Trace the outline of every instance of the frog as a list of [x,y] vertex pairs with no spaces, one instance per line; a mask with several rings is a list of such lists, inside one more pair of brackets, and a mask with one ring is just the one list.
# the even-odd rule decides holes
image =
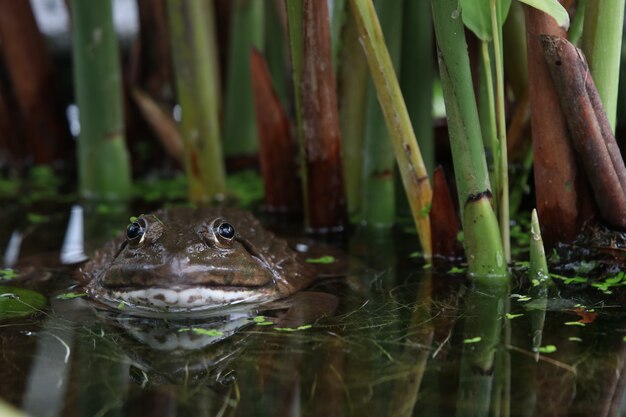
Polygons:
[[140,315],[163,312],[174,313],[196,313],[226,307],[264,303],[285,298],[311,285],[317,274],[314,266],[306,261],[306,256],[289,246],[288,242],[263,227],[251,213],[236,208],[214,207],[179,207],[160,210],[134,218],[120,236],[104,245],[77,272],[78,280],[92,300],[109,307],[129,309]]

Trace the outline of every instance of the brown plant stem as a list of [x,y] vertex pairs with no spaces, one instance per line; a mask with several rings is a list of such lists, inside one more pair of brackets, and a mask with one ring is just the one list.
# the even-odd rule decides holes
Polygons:
[[257,129],[259,140],[259,161],[265,189],[264,204],[265,208],[270,211],[289,212],[297,210],[301,207],[300,189],[297,175],[296,158],[296,146],[290,135],[289,120],[281,104],[278,96],[272,84],[271,76],[266,62],[261,54],[256,50],[252,50],[250,63],[253,94],[255,104]]
[[585,79],[592,77],[579,49],[564,38],[555,36],[543,35],[540,39],[546,61],[556,87],[562,109],[565,114],[574,146],[592,187],[594,196],[602,218],[614,226],[626,229],[626,189],[622,184],[626,184],[626,170],[610,128],[602,106],[597,100],[590,100],[588,89],[595,91],[593,80],[586,82]]
[[184,163],[184,151],[183,140],[171,115],[161,109],[154,99],[144,92],[137,88],[131,90],[132,98],[139,109],[143,117],[154,132],[168,154],[182,166]]
[[49,163],[67,156],[67,150],[73,147],[64,111],[57,89],[52,63],[43,38],[37,27],[29,1],[0,0],[0,55],[10,77],[13,91],[23,122],[23,128],[30,153],[35,163]]
[[458,257],[463,254],[463,249],[457,238],[459,230],[459,221],[451,194],[447,185],[443,168],[440,166],[434,170],[433,179],[433,194],[432,205],[430,213],[432,248],[432,253],[435,258],[440,257],[450,259]]
[[[607,114],[604,109],[600,96],[593,79],[591,76],[585,77],[585,85],[587,94],[591,103],[591,107],[594,109],[609,155],[613,165],[616,169],[616,173],[622,188],[626,193],[626,170],[623,169],[624,162],[622,157]],[[586,71],[589,71],[587,67],[585,62]]]
[[0,151],[4,154],[9,166],[13,168],[22,168],[28,154],[25,144],[23,139],[24,135],[22,127],[18,121],[20,118],[14,98],[8,94],[9,90],[8,86],[0,79],[0,133]]
[[343,229],[346,219],[346,209],[341,150],[338,110],[332,61],[332,54],[327,3],[314,0],[303,0],[302,20],[303,24],[302,35],[303,48],[301,86],[301,94],[302,128],[306,158],[307,174],[307,205],[308,227],[311,231],[320,232]]
[[167,27],[167,20],[165,0],[137,0],[140,24],[138,41],[139,45],[138,61],[132,74],[133,84],[141,87],[151,97],[160,102],[172,102],[174,93],[171,60],[171,53]]
[[566,121],[560,107],[558,97],[543,56],[538,37],[541,33],[565,37],[565,33],[552,18],[542,12],[530,7],[526,7],[526,22],[529,74],[529,89],[531,108],[531,127],[533,142],[536,201],[539,216],[542,220],[542,236],[547,250],[559,242],[571,242],[584,223],[591,215],[589,193],[579,173],[574,153],[568,134]]

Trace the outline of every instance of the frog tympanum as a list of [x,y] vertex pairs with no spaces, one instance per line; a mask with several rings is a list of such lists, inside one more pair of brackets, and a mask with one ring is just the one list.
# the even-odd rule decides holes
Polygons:
[[250,213],[230,208],[175,208],[139,216],[128,226],[125,235],[109,243],[96,253],[92,259],[79,270],[79,279],[90,297],[111,307],[126,306],[139,313],[159,312],[188,313],[199,312],[236,304],[269,302],[289,295],[308,286],[316,276],[315,267],[305,262],[300,254],[289,247],[286,241],[265,230]]

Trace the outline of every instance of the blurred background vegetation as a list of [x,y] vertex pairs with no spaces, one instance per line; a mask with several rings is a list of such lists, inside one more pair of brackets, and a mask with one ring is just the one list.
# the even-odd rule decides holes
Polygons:
[[[425,255],[458,256],[458,230],[461,225],[471,273],[501,275],[511,257],[510,230],[536,206],[546,246],[573,241],[590,221],[622,230],[626,227],[626,176],[622,155],[625,105],[620,78],[624,1],[578,0],[483,0],[479,1],[339,0],[324,2],[309,0],[67,0],[0,0],[0,192],[3,199],[22,199],[38,188],[34,180],[46,172],[67,198],[106,201],[186,199],[195,203],[216,203],[236,197],[241,205],[298,216],[308,231],[319,233],[339,231],[354,223],[385,230],[395,225],[413,223]],[[548,69],[549,58],[539,42],[548,33],[583,47],[595,85],[581,87]],[[598,148],[589,148],[577,141],[575,121],[587,110],[592,116]],[[578,88],[588,91],[583,98],[562,93]],[[563,67],[575,75],[580,62],[566,62]],[[580,112],[566,108],[567,101],[579,103]]]

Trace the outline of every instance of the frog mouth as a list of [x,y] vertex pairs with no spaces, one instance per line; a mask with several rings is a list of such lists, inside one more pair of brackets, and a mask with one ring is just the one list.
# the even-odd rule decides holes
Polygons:
[[130,269],[127,266],[123,268],[111,268],[88,286],[87,291],[91,297],[111,307],[118,307],[123,304],[126,311],[133,313],[138,311],[151,312],[188,312],[212,310],[219,308],[227,308],[233,305],[265,302],[280,298],[280,290],[276,276],[270,272],[256,268],[240,269],[235,271],[231,268],[223,268],[212,266],[187,264],[183,267],[171,262],[170,263],[149,268],[142,267]]
[[92,288],[88,289],[91,297],[111,307],[124,308],[128,307],[141,310],[176,312],[186,312],[201,311],[240,304],[256,303],[270,301],[279,297],[276,291],[272,291],[271,286],[259,287],[237,287],[227,286],[205,287],[159,288],[161,287],[139,288],[119,287],[96,290]]
[[279,282],[280,278],[275,271],[265,266],[260,259],[253,258],[240,263],[235,270],[231,264],[224,262],[220,264],[216,263],[208,265],[196,263],[182,262],[175,258],[167,260],[161,264],[148,267],[139,265],[135,267],[125,265],[121,267],[114,265],[98,277],[99,285],[112,290],[117,289],[121,291],[128,292],[134,289],[143,290],[154,288],[173,289],[184,289],[189,287],[200,288],[213,288],[224,291],[238,291],[246,289],[259,289]]

